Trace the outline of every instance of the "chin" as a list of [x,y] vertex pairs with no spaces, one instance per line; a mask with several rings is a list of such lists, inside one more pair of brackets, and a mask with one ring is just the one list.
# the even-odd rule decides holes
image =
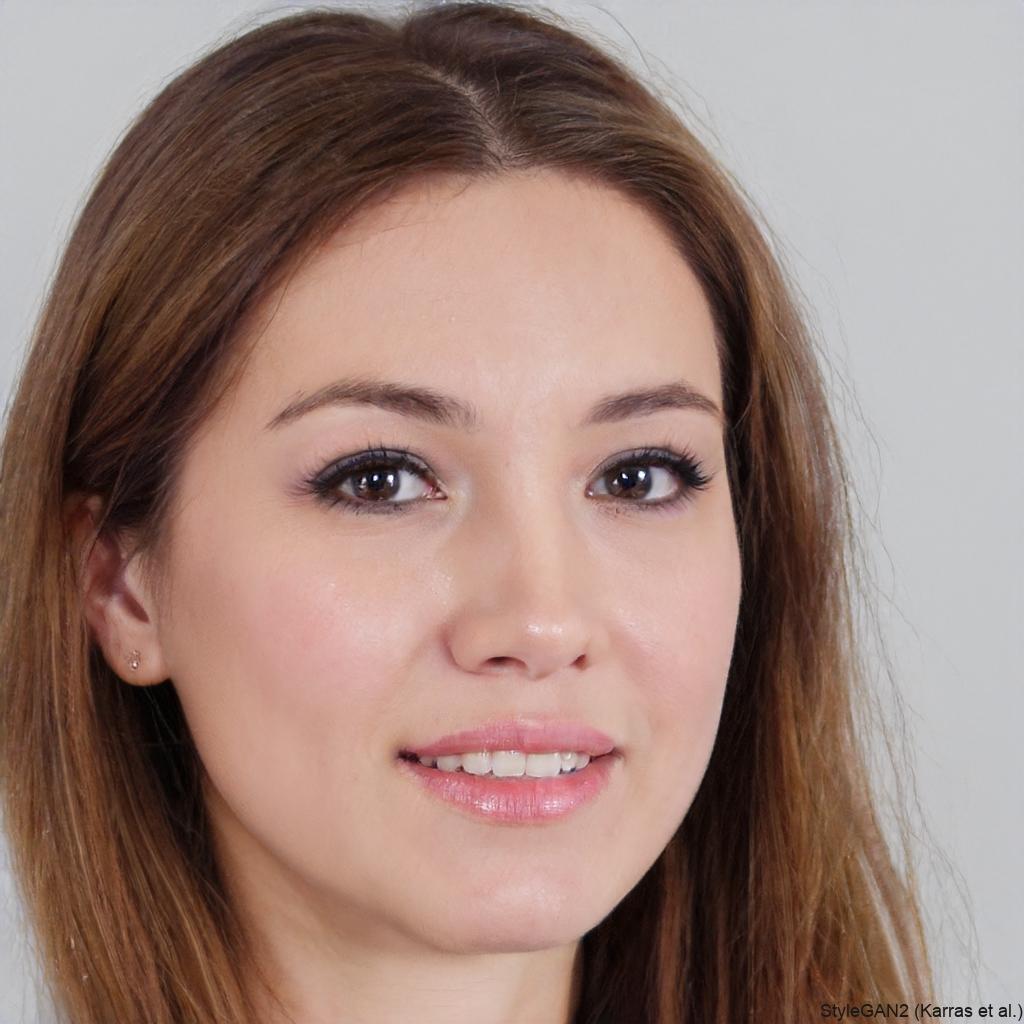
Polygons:
[[511,889],[496,882],[488,898],[471,900],[468,896],[458,901],[443,921],[433,921],[428,936],[432,944],[447,951],[468,953],[527,952],[559,947],[574,943],[603,919],[612,908],[597,905],[593,894],[589,900],[581,899],[575,889],[565,893],[554,892],[549,884],[541,889],[534,884],[529,891]]

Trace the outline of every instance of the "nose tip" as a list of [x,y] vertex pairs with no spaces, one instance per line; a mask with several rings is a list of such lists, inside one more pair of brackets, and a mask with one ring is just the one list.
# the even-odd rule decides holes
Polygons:
[[547,625],[539,625],[536,614],[527,620],[513,607],[494,606],[487,612],[467,610],[457,618],[450,639],[450,645],[453,657],[466,671],[497,675],[520,674],[532,680],[540,679],[571,667],[582,668],[589,664],[590,651],[594,642],[594,628],[578,609],[550,615],[546,618]]
[[582,668],[590,663],[601,634],[595,613],[595,595],[601,591],[588,576],[589,561],[586,552],[576,550],[581,541],[568,523],[559,523],[549,504],[536,510],[530,523],[509,521],[509,509],[497,513],[507,528],[489,518],[487,531],[477,536],[490,549],[485,553],[477,549],[468,555],[466,600],[453,619],[450,643],[453,656],[468,671],[500,674],[520,673],[533,680],[573,667]]

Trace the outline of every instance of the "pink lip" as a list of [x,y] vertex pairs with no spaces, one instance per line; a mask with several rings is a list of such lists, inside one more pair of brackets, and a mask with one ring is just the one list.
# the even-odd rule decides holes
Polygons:
[[571,751],[588,754],[595,758],[613,752],[616,748],[614,741],[604,733],[582,723],[565,720],[547,720],[521,717],[517,719],[487,723],[482,727],[449,734],[426,745],[406,748],[399,754],[423,757],[434,757],[484,751],[506,750],[527,753],[543,753],[559,751]]
[[445,772],[423,765],[418,760],[399,758],[400,770],[411,774],[433,796],[450,805],[458,812],[476,819],[498,824],[512,825],[537,824],[566,817],[587,802],[596,798],[610,783],[615,766],[621,758],[617,753],[611,753],[591,761],[578,771],[550,778],[505,778],[473,775],[462,772]]

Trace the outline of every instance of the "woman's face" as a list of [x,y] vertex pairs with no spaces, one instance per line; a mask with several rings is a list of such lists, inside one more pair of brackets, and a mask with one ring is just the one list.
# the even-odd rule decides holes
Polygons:
[[[545,172],[469,184],[423,183],[352,222],[267,305],[253,356],[238,388],[197,436],[184,464],[169,547],[171,589],[158,617],[159,647],[209,775],[210,814],[230,879],[265,923],[317,940],[357,935],[361,947],[465,952],[535,950],[574,942],[611,912],[660,855],[691,804],[713,747],[733,644],[740,593],[740,564],[724,458],[722,421],[704,408],[650,403],[584,423],[608,395],[684,382],[722,408],[711,314],[697,281],[655,221],[614,191]],[[506,718],[575,720],[606,732],[618,750],[603,792],[564,817],[509,824],[467,813],[426,790],[398,755],[453,732]],[[415,416],[416,408],[332,402],[270,426],[296,400],[355,377],[423,388],[475,407],[477,428]],[[318,497],[307,482],[338,460],[376,446],[411,454],[416,467],[351,472]],[[645,446],[691,454],[710,481],[698,490],[669,466],[630,456]]]

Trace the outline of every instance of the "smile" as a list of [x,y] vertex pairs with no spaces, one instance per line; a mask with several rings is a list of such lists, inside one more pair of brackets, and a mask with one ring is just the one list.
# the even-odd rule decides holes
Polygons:
[[[544,758],[551,766],[555,757],[561,762],[558,772],[538,777],[526,772],[527,755],[512,751],[494,751],[432,759],[402,755],[396,760],[402,772],[445,806],[476,820],[508,825],[536,824],[564,819],[583,806],[595,800],[605,791],[622,756],[615,752],[592,758],[584,754],[577,763],[575,753],[568,752],[573,759],[572,768],[562,758],[562,752],[528,756]],[[492,773],[493,764],[488,764],[486,772],[473,772],[469,765],[480,769],[484,762],[471,759],[506,754],[523,761],[523,771],[511,771],[508,762],[498,761],[499,771],[508,770],[506,775]],[[462,761],[467,758],[467,767],[460,762],[453,767],[431,766],[430,761]]]

